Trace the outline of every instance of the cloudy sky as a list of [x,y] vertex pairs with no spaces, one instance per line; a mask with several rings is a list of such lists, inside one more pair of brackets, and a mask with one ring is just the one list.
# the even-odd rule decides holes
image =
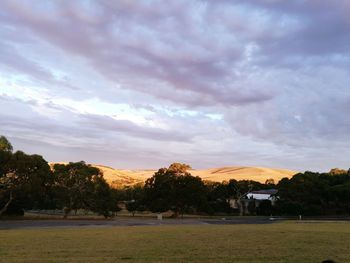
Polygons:
[[201,1],[178,0],[170,1],[153,0],[137,1],[122,0],[110,1],[33,1],[0,0],[0,133],[8,137],[16,149],[43,155],[49,161],[76,161],[81,160],[124,168],[159,168],[175,161],[185,162],[196,168],[202,168],[235,165],[248,165],[322,171],[335,167],[350,168],[350,0],[223,0]]

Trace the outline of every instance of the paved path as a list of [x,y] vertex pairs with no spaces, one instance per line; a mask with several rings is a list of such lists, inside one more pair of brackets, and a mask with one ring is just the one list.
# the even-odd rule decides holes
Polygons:
[[117,218],[112,220],[76,220],[72,219],[64,220],[0,220],[0,229],[38,228],[66,227],[77,227],[96,226],[100,227],[109,226],[142,226],[165,225],[209,225],[211,224],[216,225],[239,224],[265,224],[274,223],[271,220],[262,218],[246,218],[229,219],[225,220],[215,219],[170,219],[158,220],[154,219],[130,218]]

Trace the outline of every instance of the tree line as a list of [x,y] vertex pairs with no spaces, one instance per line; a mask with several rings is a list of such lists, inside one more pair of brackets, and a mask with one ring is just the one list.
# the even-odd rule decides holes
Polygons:
[[80,162],[64,164],[54,164],[52,168],[45,159],[39,155],[28,155],[21,151],[12,152],[13,150],[11,143],[2,135],[0,138],[0,216],[3,214],[23,214],[23,211],[29,209],[59,209],[63,211],[65,218],[71,212],[80,209],[95,212],[106,217],[109,217],[119,210],[117,205],[116,190],[112,189],[103,177],[103,175],[99,169],[91,166],[82,161]]
[[[47,161],[40,155],[29,155],[21,151],[14,152],[11,143],[2,135],[0,141],[0,216],[4,214],[22,214],[26,210],[34,209],[41,210],[62,210],[64,217],[79,210],[91,211],[105,217],[110,217],[114,215],[121,209],[117,204],[124,203],[127,210],[133,213],[147,211],[158,213],[171,211],[174,217],[186,214],[205,214],[212,215],[219,214],[244,215],[244,205],[248,204],[248,212],[252,215],[350,215],[350,171],[334,169],[327,173],[319,173],[307,172],[297,174],[291,178],[284,178],[276,184],[273,180],[267,180],[264,184],[255,181],[245,180],[238,181],[233,179],[227,182],[216,182],[204,181],[199,177],[192,176],[189,172],[190,166],[179,163],[174,163],[167,168],[161,168],[151,177],[145,183],[119,189],[111,188],[103,177],[103,173],[97,168],[82,162],[49,165]],[[251,190],[278,189],[274,206],[269,200],[261,201],[258,206],[248,200],[246,194]],[[232,206],[233,200],[237,206]]]
[[[148,209],[154,212],[159,212],[171,210],[176,215],[185,213],[222,214],[243,215],[247,212],[251,215],[298,215],[317,216],[350,215],[350,170],[333,169],[327,173],[317,173],[308,171],[303,173],[299,173],[290,178],[284,178],[276,184],[273,180],[267,180],[264,184],[249,180],[242,180],[238,181],[233,179],[227,182],[215,182],[203,181],[198,177],[191,176],[181,164],[173,164],[168,169],[162,168],[152,177],[146,181],[144,188],[140,185],[129,187],[125,200],[133,200],[126,205],[130,212],[142,211]],[[257,207],[255,200],[249,200],[246,195],[249,191],[273,189],[278,190],[274,204],[269,200],[260,201]],[[236,207],[232,207],[231,201],[236,201]],[[248,207],[246,212],[244,208],[245,203]]]

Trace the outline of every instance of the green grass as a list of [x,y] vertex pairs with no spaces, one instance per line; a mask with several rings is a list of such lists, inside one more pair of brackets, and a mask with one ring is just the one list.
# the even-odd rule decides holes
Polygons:
[[97,227],[75,228],[29,229],[5,230],[0,230],[0,262],[294,262],[320,262],[325,259],[331,258],[337,262],[350,262],[350,223],[304,223],[287,222],[267,225],[233,225],[161,226],[129,227]]

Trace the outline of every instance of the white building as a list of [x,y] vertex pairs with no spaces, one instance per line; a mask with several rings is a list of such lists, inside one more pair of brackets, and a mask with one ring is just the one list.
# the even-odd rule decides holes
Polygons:
[[[267,200],[267,201],[271,201],[271,205],[275,205],[276,199],[277,201],[277,197],[276,195],[278,191],[275,189],[267,189],[265,190],[261,190],[253,191],[246,193],[240,200],[241,205],[242,203],[242,207],[243,211],[242,214],[250,214],[251,212],[249,208],[249,206],[253,206],[255,210],[259,207],[260,203]],[[240,208],[238,200],[234,199],[229,199],[230,207],[238,209],[236,208]]]
[[246,194],[247,199],[251,199],[263,201],[261,200],[269,200],[272,202],[274,202],[276,199],[277,190],[275,189],[266,189],[268,190],[264,190],[252,191]]

